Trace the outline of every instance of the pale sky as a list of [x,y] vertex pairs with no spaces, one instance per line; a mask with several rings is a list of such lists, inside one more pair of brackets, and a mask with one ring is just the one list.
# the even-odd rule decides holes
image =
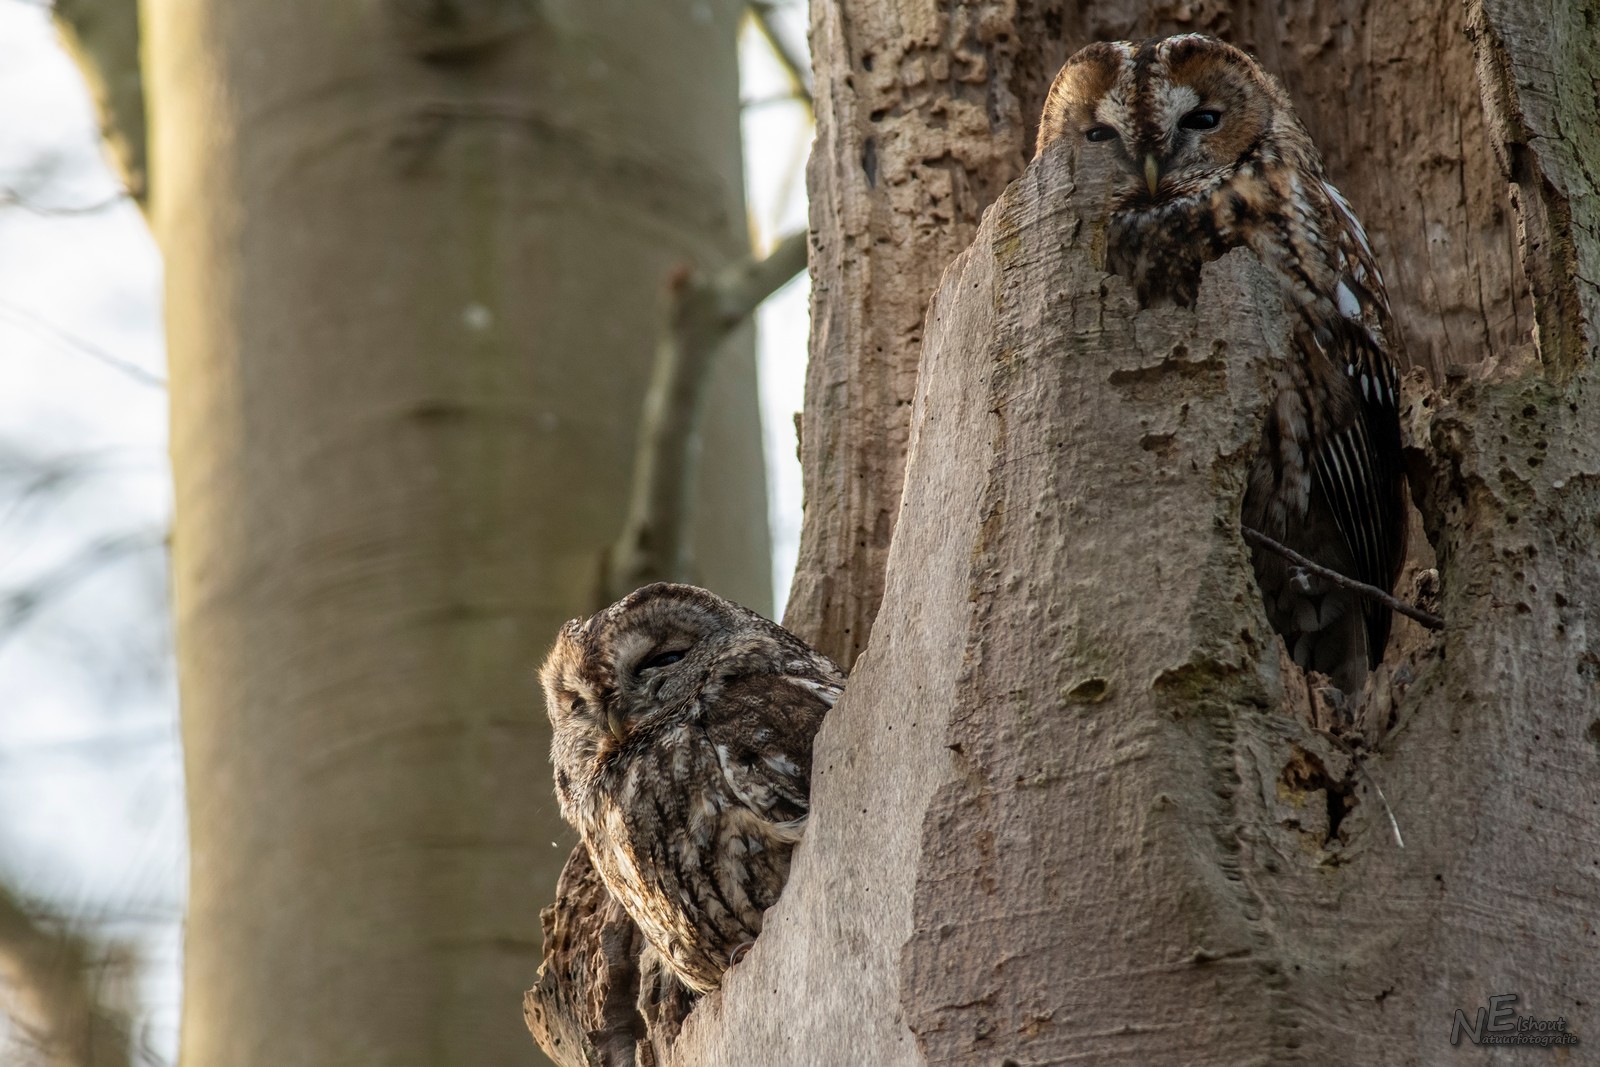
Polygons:
[[[176,1060],[186,848],[163,538],[170,516],[159,257],[139,212],[123,198],[101,155],[96,122],[75,68],[61,51],[42,3],[0,0],[0,871],[21,891],[95,923],[114,917],[109,934],[134,941],[146,964],[140,985],[142,1037],[159,1062]],[[809,115],[797,101],[783,101],[789,82],[757,33],[747,31],[743,45],[747,186],[757,247],[805,224],[804,158],[810,142]],[[792,417],[801,405],[807,325],[807,285],[799,279],[766,304],[759,315],[762,401],[770,479],[776,601],[780,615],[797,549],[800,491]],[[791,40],[804,47],[803,3],[782,14]],[[19,593],[49,591],[36,612]],[[0,1059],[5,1059],[5,1022],[0,1011]]]

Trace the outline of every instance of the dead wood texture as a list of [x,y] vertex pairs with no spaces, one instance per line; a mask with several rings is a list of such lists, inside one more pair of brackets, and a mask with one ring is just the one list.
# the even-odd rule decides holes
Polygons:
[[[1527,338],[1531,320],[1503,178],[1487,136],[1464,7],[1430,0],[1318,0],[1288,6],[1267,0],[988,0],[932,5],[906,0],[815,0],[811,7],[818,135],[810,166],[813,294],[811,355],[802,441],[806,505],[799,559],[785,623],[847,666],[865,646],[883,589],[884,565],[896,517],[925,308],[947,263],[972,239],[980,215],[1028,159],[1043,94],[1064,58],[1090,41],[1185,31],[1212,31],[1253,51],[1286,82],[1300,113],[1328,159],[1329,171],[1363,217],[1387,275],[1410,361],[1438,376],[1502,355]],[[1567,48],[1589,39],[1574,26]]]
[[[750,1064],[1435,1062],[1446,1056],[1451,1015],[1515,991],[1519,1010],[1600,1037],[1588,992],[1600,984],[1600,858],[1592,842],[1600,800],[1600,444],[1595,361],[1600,262],[1593,1],[1354,4],[1240,5],[977,5],[821,3],[814,5],[819,140],[812,167],[815,330],[806,422],[807,524],[788,622],[844,661],[866,648],[818,741],[813,817],[787,889],[753,952],[689,1018],[667,1061],[685,1067]],[[1177,28],[1217,30],[1254,49],[1283,76],[1379,245],[1413,361],[1406,416],[1412,486],[1437,563],[1441,636],[1404,625],[1400,648],[1361,701],[1334,707],[1286,659],[1263,619],[1237,527],[1243,469],[1255,444],[1266,364],[1282,344],[1280,310],[1243,253],[1211,268],[1196,310],[1136,313],[1123,285],[1096,270],[1102,248],[1068,154],[1039,161],[976,223],[999,177],[1020,168],[1031,118],[1056,63],[1085,40]],[[947,270],[944,251],[975,238]]]
[[[1591,917],[1600,907],[1595,847],[1600,565],[1594,554],[1600,491],[1592,360],[1565,385],[1541,373],[1437,396],[1412,380],[1413,451],[1429,529],[1438,542],[1445,634],[1384,674],[1357,717],[1383,712],[1361,764],[1316,726],[1327,714],[1266,625],[1237,526],[1244,472],[1257,437],[1266,369],[1285,344],[1278,300],[1246,253],[1210,268],[1196,309],[1137,313],[1125,286],[1094,269],[1100,232],[1073,213],[1086,188],[1066,156],[1051,155],[1000,198],[930,307],[900,515],[875,634],[819,739],[813,815],[789,885],[752,953],[688,1019],[669,1062],[680,1065],[1100,1063],[1247,1064],[1433,1062],[1446,1054],[1452,1013],[1514,991],[1520,1011],[1600,1034],[1586,991],[1600,983]],[[1372,782],[1381,782],[1406,843],[1400,848]]]

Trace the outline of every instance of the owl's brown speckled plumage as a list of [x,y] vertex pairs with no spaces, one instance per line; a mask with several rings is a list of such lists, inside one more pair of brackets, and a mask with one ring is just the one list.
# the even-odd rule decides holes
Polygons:
[[[1203,263],[1246,245],[1279,277],[1284,297],[1299,314],[1292,359],[1286,361],[1245,498],[1242,521],[1326,567],[1391,591],[1405,555],[1405,489],[1401,470],[1394,341],[1386,292],[1366,235],[1345,198],[1325,179],[1322,160],[1281,86],[1247,54],[1210,36],[1188,34],[1138,43],[1110,42],[1092,45],[1071,56],[1051,87],[1040,124],[1038,148],[1069,139],[1081,153],[1108,153],[1122,177],[1113,187],[1107,238],[1107,269],[1131,280],[1143,305],[1194,303]],[[1301,571],[1276,554],[1255,548],[1253,558],[1269,619],[1301,666],[1326,672],[1342,689],[1354,690],[1381,657],[1391,624],[1389,609]]]
[[838,667],[777,624],[698,587],[662,583],[643,587],[588,619],[565,625],[540,674],[554,731],[552,758],[562,814],[577,830],[604,882],[672,971],[697,993],[716,989],[737,950],[753,941],[788,877],[790,857],[808,819],[812,740],[845,683]]

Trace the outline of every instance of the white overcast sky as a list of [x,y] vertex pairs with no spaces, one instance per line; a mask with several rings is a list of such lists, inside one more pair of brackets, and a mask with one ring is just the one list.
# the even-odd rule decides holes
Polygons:
[[[186,848],[163,538],[170,516],[159,255],[137,210],[123,198],[101,155],[95,118],[75,69],[58,45],[44,5],[34,0],[0,0],[0,870],[13,887],[91,921],[136,944],[146,964],[140,985],[143,1040],[168,1064],[176,1056]],[[748,188],[753,236],[759,247],[805,224],[803,164],[811,135],[805,107],[783,99],[790,85],[758,34],[747,31],[741,46]],[[770,476],[776,598],[780,614],[797,548],[800,496],[792,416],[801,406],[807,322],[807,285],[798,279],[760,311],[762,398]],[[791,40],[804,49],[803,3],[780,13]],[[27,593],[45,590],[40,610],[28,610]],[[0,1011],[0,1060],[6,1059],[5,1022]]]

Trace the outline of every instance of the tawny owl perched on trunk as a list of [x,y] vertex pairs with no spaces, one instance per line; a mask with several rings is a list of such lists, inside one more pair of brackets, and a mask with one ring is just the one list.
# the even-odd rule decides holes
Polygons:
[[566,623],[540,672],[553,729],[552,759],[562,814],[578,832],[604,882],[670,968],[696,993],[716,989],[736,952],[754,940],[787,879],[791,853],[807,822],[813,738],[845,682],[836,666],[783,628],[708,591],[687,585],[655,584],[640,589],[587,620]]
[[[1107,238],[1107,269],[1132,281],[1142,305],[1194,303],[1202,265],[1241,245],[1249,248],[1276,274],[1286,301],[1299,313],[1292,356],[1284,365],[1244,501],[1242,521],[1323,566],[1390,591],[1404,560],[1406,496],[1401,469],[1394,343],[1387,297],[1365,233],[1345,198],[1324,177],[1322,160],[1281,86],[1247,54],[1212,37],[1190,34],[1138,43],[1091,44],[1070,58],[1051,86],[1040,125],[1038,148],[1069,138],[1083,154],[1104,153],[1122,174],[1113,187]],[[1389,608],[1304,572],[1277,554],[1255,547],[1252,557],[1269,619],[1301,667],[1323,671],[1346,692],[1357,689],[1382,656],[1391,621]]]

